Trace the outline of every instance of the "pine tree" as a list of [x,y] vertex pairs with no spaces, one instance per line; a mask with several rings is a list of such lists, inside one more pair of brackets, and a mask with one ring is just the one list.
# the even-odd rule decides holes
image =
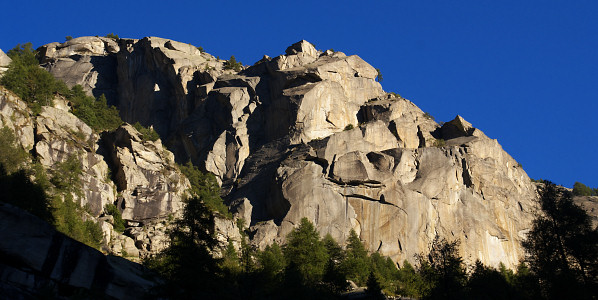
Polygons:
[[350,235],[347,241],[346,252],[346,256],[342,263],[342,269],[347,275],[348,279],[352,280],[359,285],[365,284],[370,270],[370,263],[366,249],[354,230],[351,230]]
[[462,299],[463,290],[466,280],[466,274],[462,259],[458,253],[458,247],[459,243],[457,241],[449,242],[436,236],[433,242],[429,255],[419,254],[417,258],[420,263],[419,272],[422,277],[423,285],[421,288],[423,296],[427,296],[433,299]]
[[532,228],[523,244],[528,254],[527,260],[533,273],[539,278],[545,296],[553,298],[567,298],[590,299],[598,293],[598,228],[593,228],[589,217],[585,211],[573,202],[571,193],[558,187],[552,183],[546,181],[544,186],[540,191],[540,205],[543,213],[533,221]]
[[302,218],[299,226],[287,236],[287,244],[284,249],[284,256],[289,265],[293,266],[301,277],[304,284],[308,285],[313,284],[321,280],[324,274],[328,258],[326,248],[321,240],[319,235],[312,223],[306,218]]
[[145,265],[157,272],[165,281],[164,285],[160,287],[159,293],[170,298],[183,298],[212,297],[220,288],[222,274],[221,276],[218,260],[214,259],[211,254],[217,243],[215,236],[214,217],[211,212],[198,196],[187,200],[182,218],[175,222],[175,227],[170,234],[170,246],[153,257],[146,260]]
[[341,263],[344,258],[344,253],[342,249],[338,243],[334,240],[330,234],[327,234],[323,240],[324,246],[326,247],[328,255],[328,261],[326,265],[326,270],[323,277],[323,282],[329,285],[330,290],[336,293],[340,293],[348,289],[349,285],[347,280],[346,275],[341,268]]
[[386,298],[383,293],[379,281],[376,277],[374,273],[375,272],[370,272],[368,277],[367,280],[367,285],[366,294],[368,295],[368,299],[377,300],[381,300],[386,299]]

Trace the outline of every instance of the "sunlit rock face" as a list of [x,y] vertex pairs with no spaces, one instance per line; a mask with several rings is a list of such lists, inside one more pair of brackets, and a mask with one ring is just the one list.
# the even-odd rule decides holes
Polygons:
[[[523,259],[521,241],[529,227],[534,210],[535,188],[519,164],[505,152],[499,144],[459,116],[441,126],[411,102],[395,94],[386,94],[376,80],[377,70],[357,56],[331,51],[321,52],[305,40],[289,46],[284,54],[274,58],[266,57],[239,72],[226,68],[226,63],[190,45],[160,38],[148,37],[140,40],[122,39],[116,41],[94,38],[47,45],[45,57],[46,67],[57,76],[71,77],[71,82],[91,82],[84,71],[77,73],[55,67],[69,53],[68,59],[83,63],[94,57],[103,57],[115,63],[113,68],[97,68],[97,78],[109,77],[113,99],[125,121],[153,125],[179,162],[190,160],[199,167],[215,174],[223,188],[223,194],[236,217],[245,219],[250,226],[252,244],[261,248],[274,241],[284,242],[286,235],[306,216],[322,234],[329,233],[343,243],[351,229],[355,229],[370,251],[379,251],[397,261],[412,260],[415,253],[427,252],[433,239],[437,236],[460,241],[460,254],[471,264],[477,259],[492,266],[502,262],[511,267]],[[148,166],[122,166],[119,174],[133,174],[135,168],[151,168],[152,158],[137,152]],[[125,199],[125,215],[134,218],[133,201]],[[122,146],[113,157],[131,157]],[[97,94],[102,88],[89,84],[90,93]],[[132,185],[142,186],[151,182],[147,179]]]
[[183,206],[183,200],[190,185],[187,179],[183,176],[175,165],[173,154],[164,148],[160,140],[154,141],[143,140],[141,134],[131,125],[125,124],[112,133],[106,134],[106,144],[111,145],[108,156],[113,168],[113,175],[115,183],[120,194],[123,218],[131,221],[144,222],[151,219],[162,218],[179,211]]
[[[248,198],[252,211],[252,218],[259,220],[273,219],[280,226],[255,226],[256,236],[268,236],[281,242],[303,216],[315,223],[322,234],[328,233],[343,242],[351,229],[355,229],[371,251],[377,251],[398,261],[412,260],[416,253],[426,252],[436,235],[461,242],[460,252],[467,262],[481,261],[490,265],[497,265],[501,262],[513,267],[524,257],[520,243],[533,217],[535,193],[535,187],[515,160],[505,153],[497,142],[486,137],[477,129],[477,136],[465,134],[446,140],[444,147],[399,148],[401,139],[391,133],[385,122],[373,120],[357,128],[335,134],[325,139],[292,148],[281,158],[272,160],[256,168],[255,174],[250,174],[247,182],[242,181],[230,198]],[[458,118],[429,134],[439,134],[453,124],[463,124],[462,119]],[[242,211],[248,208],[247,201],[234,201]],[[269,167],[272,173],[267,180],[261,173],[267,173]],[[263,240],[256,240],[257,245],[267,245]],[[251,157],[248,165],[255,165]]]

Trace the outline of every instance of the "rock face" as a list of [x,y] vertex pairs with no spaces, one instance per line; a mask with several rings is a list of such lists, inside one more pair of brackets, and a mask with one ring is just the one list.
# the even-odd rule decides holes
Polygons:
[[101,155],[97,154],[99,136],[87,125],[69,112],[53,107],[44,106],[36,121],[36,137],[35,152],[41,164],[53,175],[58,164],[64,162],[70,157],[74,157],[80,162],[83,171],[80,180],[82,195],[75,195],[81,206],[88,206],[93,215],[100,216],[106,204],[115,202],[116,198],[115,187],[110,179],[108,166]]
[[598,226],[598,196],[576,196],[572,198],[574,199],[573,200],[576,204],[580,206],[587,212],[591,219],[593,226]]
[[7,69],[9,65],[12,60],[0,49],[0,78],[3,72],[4,73]]
[[36,299],[40,297],[50,297],[54,299],[68,299],[75,292],[93,298],[103,295],[116,299],[142,299],[156,284],[143,267],[119,257],[107,256],[92,248],[73,240],[54,230],[52,226],[32,215],[9,205],[0,203],[0,254],[3,258],[0,264],[0,294],[7,299]]
[[[457,239],[461,242],[461,254],[468,263],[478,259],[488,265],[497,265],[502,262],[509,266],[515,266],[524,256],[520,243],[533,218],[535,187],[515,160],[505,153],[497,142],[488,138],[476,129],[477,136],[467,134],[447,140],[444,147],[403,148],[398,146],[406,139],[393,134],[382,120],[371,120],[360,127],[335,134],[325,139],[292,148],[282,158],[274,159],[256,168],[256,174],[271,171],[272,175],[248,174],[249,181],[242,181],[231,195],[232,199],[247,198],[250,206],[238,200],[239,211],[251,207],[252,221],[273,220],[278,226],[253,226],[257,246],[266,246],[264,238],[281,242],[303,216],[309,218],[323,234],[329,233],[338,240],[344,241],[351,229],[355,229],[369,249],[391,257],[396,261],[413,258],[414,254],[426,251],[436,235],[452,240]],[[435,130],[435,134],[463,122],[462,118],[458,118]],[[250,157],[248,164],[253,166],[254,162]]]
[[78,84],[82,86],[84,90],[98,98],[102,93],[112,102],[116,97],[116,59],[113,54],[119,53],[120,48],[116,41],[110,38],[100,37],[80,37],[65,42],[61,44],[56,42],[42,46],[39,50],[40,52],[42,64],[48,71],[58,79],[62,80],[70,87]]
[[239,177],[248,156],[256,149],[273,141],[281,139],[287,141],[289,145],[298,144],[325,137],[342,130],[349,125],[353,126],[358,124],[357,114],[364,102],[383,94],[380,84],[375,81],[376,70],[356,56],[347,56],[339,52],[332,53],[316,51],[312,44],[302,41],[289,47],[285,54],[273,59],[265,58],[237,75],[223,75],[218,78],[200,104],[184,122],[178,131],[171,138],[171,144],[177,157],[189,157],[195,163],[218,176],[223,182],[223,186],[226,191],[230,190],[231,184]]
[[[183,205],[182,200],[190,182],[176,168],[173,154],[164,148],[161,141],[144,141],[141,134],[131,125],[125,124],[113,133],[106,133],[100,136],[87,125],[70,112],[62,99],[55,99],[56,107],[43,106],[39,115],[33,116],[25,103],[11,92],[0,86],[0,127],[7,127],[14,131],[18,141],[26,150],[30,150],[45,169],[49,177],[62,175],[57,170],[59,165],[71,158],[75,159],[80,165],[82,172],[76,184],[80,192],[73,192],[73,199],[89,213],[88,218],[92,218],[99,223],[104,233],[108,252],[120,255],[127,253],[129,259],[144,257],[151,253],[155,253],[167,246],[166,226],[162,222],[167,223],[168,219],[178,215]],[[112,217],[105,215],[104,209],[107,204],[116,204],[131,227],[124,234],[114,231]]]
[[7,127],[14,131],[19,143],[27,150],[31,150],[34,144],[34,122],[26,103],[19,99],[17,95],[8,90],[4,87],[0,85],[0,127]]
[[[535,187],[517,162],[504,151],[499,144],[459,116],[441,126],[411,102],[396,95],[384,93],[376,78],[378,71],[357,56],[330,51],[322,52],[304,40],[287,47],[284,55],[272,58],[266,56],[254,65],[239,72],[224,69],[223,62],[187,44],[152,37],[139,40],[119,40],[117,53],[95,50],[74,59],[81,61],[100,55],[116,59],[117,80],[112,89],[118,91],[117,102],[125,121],[153,125],[181,163],[190,159],[198,166],[215,174],[222,184],[223,193],[236,217],[245,219],[250,226],[252,244],[261,248],[275,240],[282,242],[303,216],[311,220],[322,234],[330,233],[342,243],[354,228],[371,251],[377,251],[398,261],[413,259],[413,254],[427,251],[435,236],[460,240],[460,253],[470,264],[477,259],[490,266],[502,262],[512,268],[522,257],[521,239],[530,226],[536,196]],[[133,186],[148,184],[151,180],[135,183],[126,177],[138,171],[123,162],[117,177],[118,189],[132,194],[124,195],[127,216],[134,221]],[[111,157],[136,157],[120,152],[134,147],[119,145]],[[46,52],[48,63],[58,60],[59,55]],[[139,154],[142,161],[151,162],[152,158]],[[51,47],[65,49],[71,46],[62,44]],[[66,72],[49,68],[54,74]],[[73,83],[86,77],[80,74]]]
[[142,135],[131,125],[125,124],[112,133],[107,133],[105,139],[112,167],[114,179],[120,196],[120,205],[124,219],[139,222],[145,222],[153,219],[166,217],[170,214],[176,214],[183,206],[183,198],[190,185],[187,179],[183,177],[174,164],[174,155],[163,147],[160,140],[154,142],[142,139]]

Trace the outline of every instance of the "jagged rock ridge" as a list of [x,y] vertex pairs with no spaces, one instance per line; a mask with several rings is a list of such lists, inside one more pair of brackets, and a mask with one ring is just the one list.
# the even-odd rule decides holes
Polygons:
[[[355,229],[371,251],[378,251],[397,260],[412,259],[414,253],[425,252],[436,235],[461,241],[461,256],[469,262],[479,259],[486,264],[495,265],[502,261],[512,268],[522,257],[521,241],[529,226],[534,208],[535,188],[519,164],[504,151],[496,140],[492,140],[459,116],[441,126],[432,120],[410,101],[384,92],[376,79],[377,71],[358,56],[329,51],[318,51],[307,41],[300,41],[275,58],[267,57],[237,73],[224,68],[224,62],[187,44],[154,37],[139,40],[94,38],[77,38],[62,44],[54,43],[42,47],[44,66],[57,77],[83,85],[92,94],[106,93],[112,103],[117,104],[125,121],[154,126],[179,161],[190,159],[197,165],[217,175],[223,187],[224,195],[235,215],[249,221],[253,245],[260,248],[274,240],[283,242],[286,235],[302,217],[308,217],[322,234],[330,233],[342,243],[350,229]],[[71,66],[81,70],[73,73]]]

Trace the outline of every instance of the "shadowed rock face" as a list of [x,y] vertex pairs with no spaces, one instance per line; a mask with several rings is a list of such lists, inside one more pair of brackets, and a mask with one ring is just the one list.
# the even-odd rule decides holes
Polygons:
[[54,230],[51,225],[26,212],[6,204],[0,204],[0,256],[4,259],[0,260],[0,294],[9,299],[38,299],[42,297],[50,297],[58,299],[65,299],[73,293],[78,293],[93,298],[102,296],[114,299],[142,299],[156,284],[151,278],[149,272],[139,265],[119,257],[107,256]]
[[[238,72],[224,69],[224,62],[187,44],[152,37],[139,40],[120,39],[113,51],[103,50],[102,55],[116,59],[117,80],[114,85],[121,114],[125,120],[154,126],[180,161],[192,160],[196,165],[215,174],[222,185],[224,195],[236,216],[245,218],[252,227],[252,243],[261,248],[275,240],[281,242],[303,216],[309,218],[322,234],[329,233],[343,243],[350,229],[355,229],[371,251],[378,251],[396,260],[413,259],[413,254],[426,251],[436,235],[461,242],[460,254],[470,263],[478,259],[487,264],[496,265],[501,261],[512,267],[523,257],[520,242],[530,225],[536,196],[535,187],[521,168],[498,144],[459,116],[440,126],[411,102],[396,95],[386,94],[375,80],[376,70],[357,56],[348,56],[340,52],[318,51],[308,42],[302,41],[290,46],[283,55],[273,58],[265,57],[257,63]],[[70,59],[83,62],[101,52],[90,46],[52,45],[43,47],[90,52]],[[45,60],[50,64],[61,59],[59,54],[46,54]],[[58,77],[66,71],[49,68]],[[72,82],[84,80],[86,74],[81,74]]]

